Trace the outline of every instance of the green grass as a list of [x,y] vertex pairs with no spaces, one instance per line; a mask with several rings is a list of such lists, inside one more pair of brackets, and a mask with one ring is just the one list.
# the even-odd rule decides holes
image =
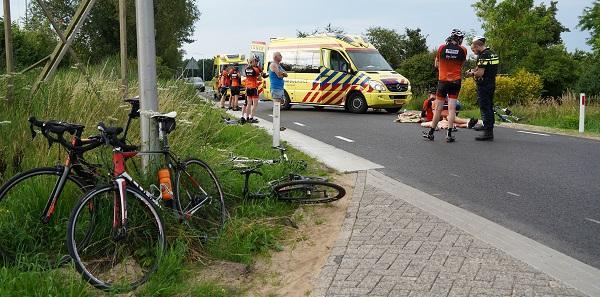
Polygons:
[[[135,292],[136,296],[236,296],[236,290],[213,283],[187,283],[194,271],[211,259],[223,259],[248,264],[258,255],[264,255],[281,248],[280,241],[287,235],[281,218],[291,216],[296,207],[273,200],[245,201],[240,197],[243,181],[241,174],[231,171],[227,160],[230,153],[255,158],[278,158],[278,152],[271,149],[271,138],[266,132],[250,126],[230,126],[222,123],[223,112],[204,102],[191,87],[175,81],[159,81],[160,110],[165,112],[174,110],[178,112],[178,127],[170,137],[171,148],[180,158],[196,157],[206,161],[217,173],[226,195],[226,205],[231,216],[220,238],[203,246],[188,239],[185,229],[169,220],[167,228],[170,248],[157,273],[150,281]],[[0,184],[18,172],[31,168],[54,165],[63,162],[64,154],[55,144],[50,150],[44,137],[31,138],[27,118],[32,115],[44,120],[52,119],[78,123],[86,125],[85,135],[97,134],[95,127],[100,120],[110,125],[124,125],[128,109],[127,104],[122,104],[118,91],[118,62],[110,59],[104,64],[91,67],[91,84],[75,69],[61,69],[51,83],[44,85],[34,97],[29,98],[29,92],[36,73],[16,77],[16,100],[12,103],[0,102],[0,122],[11,122],[0,126]],[[31,251],[17,262],[8,263],[0,272],[0,296],[87,296],[100,294],[81,280],[71,267],[50,270],[42,261],[47,242],[28,237],[31,232],[11,233],[15,224],[21,224],[17,215],[3,216],[4,211],[12,210],[14,205],[24,209],[31,205],[32,201],[12,199],[12,207],[5,201],[0,202],[0,233],[15,235],[10,240],[0,239],[0,249],[16,251],[21,247],[31,247]],[[56,248],[64,248],[65,221],[75,200],[66,199],[60,206],[62,210],[48,227],[52,232],[34,226],[31,230],[39,233],[38,238],[51,239]],[[281,165],[262,168],[263,177],[254,176],[250,184],[255,191],[266,183],[287,173],[289,169]],[[289,158],[308,160],[309,168],[303,174],[322,175],[327,174],[317,162],[290,147]],[[110,148],[102,148],[85,156],[88,161],[110,167]],[[135,122],[128,138],[135,144],[139,138],[139,123]],[[137,93],[138,83],[133,81],[130,86],[132,95]],[[149,183],[156,183],[154,174],[142,179]],[[42,196],[36,203],[43,203],[45,194],[27,195],[32,198]],[[30,189],[48,190],[39,185]],[[4,93],[4,84],[0,82],[0,93]],[[128,168],[135,172],[139,165]]]

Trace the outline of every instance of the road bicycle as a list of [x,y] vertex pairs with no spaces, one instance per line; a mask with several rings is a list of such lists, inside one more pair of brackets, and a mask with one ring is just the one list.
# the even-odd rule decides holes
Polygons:
[[263,176],[259,169],[265,165],[284,164],[289,170],[297,172],[303,170],[307,167],[307,163],[303,160],[297,161],[289,159],[284,146],[273,148],[279,151],[280,155],[280,159],[251,159],[239,156],[231,156],[230,160],[233,164],[232,169],[244,176],[243,199],[260,199],[272,197],[285,202],[308,204],[327,203],[335,201],[344,197],[346,193],[344,188],[336,184],[328,182],[326,178],[318,177],[309,177],[300,175],[295,173],[291,173],[283,177],[266,183],[264,187],[254,192],[250,191],[250,176],[255,175]]
[[513,123],[521,121],[522,119],[514,115],[510,109],[506,108],[501,108],[498,106],[494,106],[494,113],[499,117],[502,122]]
[[[64,244],[64,237],[67,221],[72,207],[80,197],[104,178],[110,177],[106,174],[102,175],[102,166],[85,161],[84,154],[103,145],[101,136],[82,138],[85,126],[71,123],[56,121],[40,121],[31,116],[29,122],[33,140],[39,132],[47,139],[50,149],[54,143],[66,151],[66,158],[63,164],[52,167],[35,168],[15,175],[0,187],[0,232],[4,234],[0,240],[0,254],[3,265],[15,265],[26,259],[26,263],[36,262],[41,265],[59,266],[69,261],[68,253]],[[126,137],[132,120],[139,117],[139,100],[134,98],[126,100],[131,106],[123,141]],[[86,215],[93,219],[93,213],[89,211]],[[70,136],[69,141],[64,137]]]
[[[176,214],[178,219],[190,228],[194,237],[203,243],[218,236],[224,224],[226,213],[223,194],[219,181],[211,168],[201,160],[189,159],[182,161],[170,151],[168,136],[175,128],[176,112],[165,114],[154,114],[150,117],[157,122],[162,145],[160,150],[139,152],[136,147],[129,146],[122,142],[118,136],[123,129],[114,127],[107,127],[101,122],[98,127],[105,142],[113,147],[113,177],[111,183],[93,189],[80,200],[72,211],[67,230],[67,247],[77,269],[82,275],[84,279],[97,288],[112,291],[126,291],[131,290],[147,281],[157,268],[165,247],[165,232],[162,216],[157,210],[162,208],[161,201]],[[128,173],[125,167],[125,161],[138,155],[159,155],[163,157],[165,167],[158,172],[162,174],[159,186],[152,186],[153,193],[146,191]],[[90,205],[94,206],[95,217],[92,221],[87,214]],[[163,178],[174,172],[173,187],[169,178]],[[90,235],[88,229],[93,229]]]

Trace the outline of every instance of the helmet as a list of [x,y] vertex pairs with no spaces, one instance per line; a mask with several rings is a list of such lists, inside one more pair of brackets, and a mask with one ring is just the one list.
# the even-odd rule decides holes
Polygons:
[[457,42],[462,43],[463,39],[464,39],[465,35],[461,30],[457,29],[453,29],[449,38],[447,39],[451,41],[453,41],[452,40]]
[[432,94],[437,93],[437,87],[433,86],[429,88],[429,94]]
[[259,59],[258,55],[255,55],[255,54],[250,57],[250,62],[254,60],[255,61],[258,63],[260,63],[260,57]]

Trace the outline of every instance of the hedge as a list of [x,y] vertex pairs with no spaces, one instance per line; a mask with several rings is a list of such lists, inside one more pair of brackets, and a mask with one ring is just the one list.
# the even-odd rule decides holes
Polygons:
[[[541,96],[543,88],[543,81],[539,75],[528,72],[525,70],[520,70],[510,76],[498,76],[496,82],[496,91],[494,99],[496,105],[509,106],[517,104],[524,105],[537,101]],[[476,85],[473,79],[464,79],[460,95],[460,100],[473,105],[477,103]]]

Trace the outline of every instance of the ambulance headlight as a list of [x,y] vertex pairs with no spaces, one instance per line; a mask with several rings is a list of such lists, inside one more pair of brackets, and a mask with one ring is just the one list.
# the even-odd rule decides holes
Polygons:
[[386,90],[385,85],[384,85],[380,82],[374,80],[370,80],[369,83],[370,86],[374,89],[380,92],[384,91]]

